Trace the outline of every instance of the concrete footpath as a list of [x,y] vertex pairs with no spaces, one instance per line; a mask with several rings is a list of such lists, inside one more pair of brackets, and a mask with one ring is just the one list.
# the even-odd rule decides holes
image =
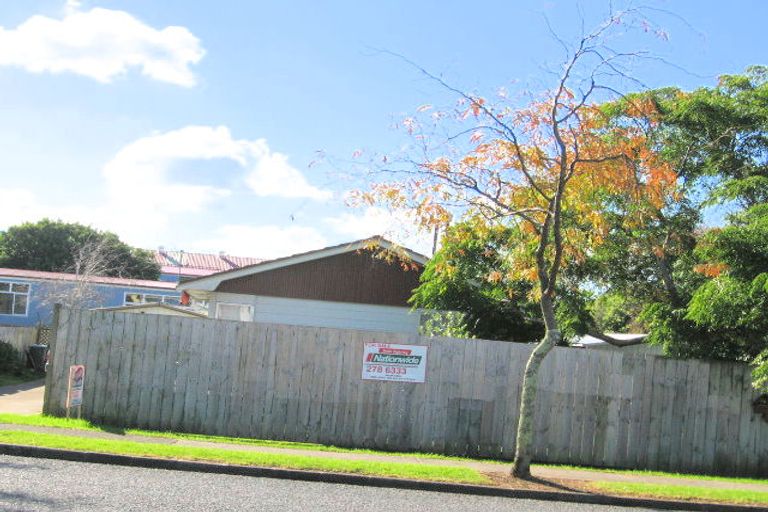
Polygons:
[[[510,465],[476,460],[444,459],[404,455],[373,454],[361,452],[337,452],[214,442],[135,435],[93,430],[80,430],[10,424],[0,424],[0,430],[16,430],[110,440],[131,441],[143,443],[222,449],[235,451],[298,455],[324,458],[386,462],[415,463],[428,465],[466,467],[482,472],[503,485],[503,481],[509,475]],[[641,474],[610,473],[597,470],[592,471],[576,470],[551,466],[533,466],[532,471],[533,477],[546,487],[546,481],[554,482],[553,489],[570,483],[609,482],[665,484],[708,488],[735,489],[768,492],[768,484],[707,480],[692,478],[673,478]]]
[[40,414],[42,411],[44,392],[44,379],[41,379],[20,384],[0,387],[0,412],[6,413],[25,414]]

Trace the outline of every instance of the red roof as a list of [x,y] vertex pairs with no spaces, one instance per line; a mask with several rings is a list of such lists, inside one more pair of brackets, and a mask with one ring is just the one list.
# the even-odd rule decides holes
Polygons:
[[222,254],[194,253],[179,251],[153,251],[155,260],[161,267],[162,273],[177,273],[187,276],[205,276],[218,272],[231,270],[262,262],[264,260],[257,258],[233,256]]
[[[20,269],[0,268],[0,277],[26,279],[54,280],[55,281],[75,281],[81,278],[75,274]],[[140,287],[173,290],[176,288],[177,283],[173,282],[168,282],[110,277],[95,276],[88,279],[89,282],[93,283],[134,287]]]
[[218,272],[216,270],[208,269],[203,269],[187,267],[169,266],[161,266],[161,274],[178,274],[182,275],[186,277],[204,277]]

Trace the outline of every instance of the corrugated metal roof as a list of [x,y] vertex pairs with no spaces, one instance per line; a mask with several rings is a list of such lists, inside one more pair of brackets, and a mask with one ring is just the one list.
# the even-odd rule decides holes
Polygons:
[[[155,260],[163,269],[163,273],[169,273],[178,272],[180,267],[184,275],[208,275],[211,273],[230,270],[262,262],[263,260],[258,258],[233,256],[222,254],[194,253],[190,252],[157,250],[159,251],[153,251]],[[186,271],[195,269],[205,271],[213,271],[206,274],[198,273],[193,274]],[[165,270],[167,266],[170,270]]]
[[161,274],[179,274],[186,277],[204,277],[215,273],[218,271],[211,269],[203,269],[187,267],[169,266],[161,266]]
[[[9,278],[63,281],[77,281],[81,277],[75,274],[18,269],[0,268],[0,278],[4,277]],[[123,278],[95,276],[87,280],[92,283],[132,287],[138,287],[173,290],[176,288],[177,283]]]

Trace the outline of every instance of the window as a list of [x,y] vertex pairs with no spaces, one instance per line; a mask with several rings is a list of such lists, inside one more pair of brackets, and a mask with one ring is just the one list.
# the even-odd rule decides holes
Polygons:
[[29,283],[18,283],[14,282],[0,281],[0,314],[7,315],[11,315],[26,316],[28,311],[28,303],[30,287]]
[[216,306],[216,318],[225,320],[252,321],[252,305],[219,303]]
[[163,303],[171,305],[180,305],[180,297],[178,296],[157,295],[153,294],[137,293],[125,293],[124,298],[124,304],[128,305],[154,303]]

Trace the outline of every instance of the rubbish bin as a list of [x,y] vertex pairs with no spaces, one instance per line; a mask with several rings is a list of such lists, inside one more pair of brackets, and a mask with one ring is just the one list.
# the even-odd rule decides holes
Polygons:
[[35,370],[39,372],[43,372],[45,368],[46,355],[48,350],[48,346],[43,344],[33,344],[28,348],[29,358],[32,366]]

